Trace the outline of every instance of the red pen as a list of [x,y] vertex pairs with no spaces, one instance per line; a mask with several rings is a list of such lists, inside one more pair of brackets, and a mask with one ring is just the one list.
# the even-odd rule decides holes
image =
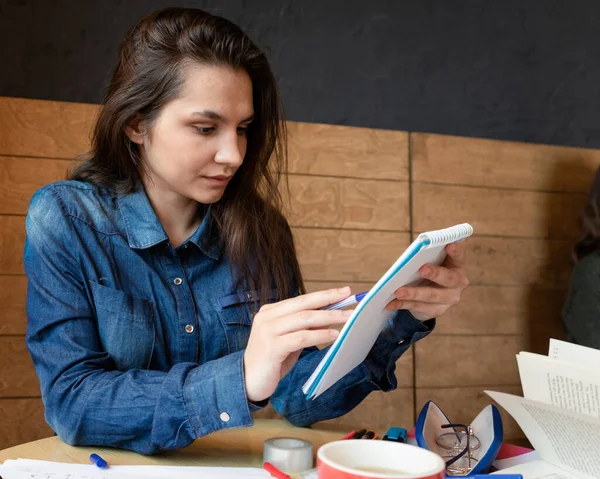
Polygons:
[[341,440],[345,440],[353,438],[356,433],[356,430],[353,430],[341,438]]
[[368,431],[365,429],[361,429],[357,431],[356,431],[352,437],[351,439],[359,439]]
[[278,479],[291,479],[291,477],[280,470],[272,464],[268,462],[264,462],[263,467],[266,471],[270,473],[272,477],[274,477]]

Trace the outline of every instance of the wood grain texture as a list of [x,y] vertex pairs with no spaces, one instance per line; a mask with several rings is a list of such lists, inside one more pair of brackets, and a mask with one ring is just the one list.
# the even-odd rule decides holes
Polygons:
[[0,97],[0,131],[11,133],[0,135],[0,155],[29,156],[51,158],[72,158],[81,153],[85,152],[89,149],[91,129],[99,106],[86,104],[16,98]]
[[466,267],[467,274],[472,284],[505,285],[535,285],[558,288],[566,288],[572,267],[570,254],[573,243],[569,241],[545,239],[529,239],[473,236],[465,241],[466,252],[467,256]]
[[[466,424],[470,424],[483,408],[495,402],[482,391],[487,390],[497,391],[522,396],[522,390],[520,386],[511,386],[497,385],[499,386],[447,388],[416,388],[416,402],[417,416],[428,400],[432,400],[441,408],[451,421]],[[510,442],[514,439],[525,437],[519,426],[505,410],[496,404],[501,414],[505,441]]]
[[25,334],[26,328],[26,310],[27,278],[24,276],[4,276],[0,275],[0,310],[2,313],[2,319],[0,322],[0,335],[8,335]]
[[72,164],[70,160],[52,160],[21,157],[0,157],[0,214],[22,215],[26,214],[31,197],[36,190],[49,183],[65,179],[67,171]]
[[[110,465],[146,465],[163,466],[262,467],[264,440],[274,437],[293,437],[310,441],[314,446],[314,454],[323,445],[339,438],[339,432],[323,428],[315,429],[293,427],[285,421],[257,420],[251,428],[227,428],[200,438],[185,448],[150,456],[142,455],[129,451],[112,448],[84,447],[74,447],[66,444],[57,437],[52,437],[0,451],[0,463],[9,459],[24,458],[80,464],[89,464],[89,455],[93,452],[99,452]],[[299,475],[294,475],[293,479],[299,479]]]
[[[409,136],[406,132],[289,122],[289,179],[291,199],[286,212],[293,229],[302,268],[309,292],[349,284],[355,293],[369,289],[410,243],[410,226],[417,233],[465,221],[474,225],[476,235],[467,241],[467,272],[472,283],[458,306],[439,319],[436,331],[399,359],[397,366],[399,389],[389,394],[374,393],[348,415],[315,426],[343,430],[367,424],[383,433],[391,423],[412,426],[415,415],[427,399],[434,399],[453,420],[470,421],[490,399],[482,394],[484,388],[520,394],[515,355],[520,349],[546,353],[548,337],[563,337],[560,311],[571,269],[570,250],[577,235],[577,220],[594,172],[600,163],[600,151],[423,134],[410,134],[413,185],[409,185]],[[6,446],[49,434],[44,424],[37,380],[22,335],[25,331],[26,279],[23,275],[24,216],[32,193],[43,185],[63,178],[70,159],[88,149],[90,131],[98,106],[0,97],[0,132],[11,132],[0,136],[0,308],[3,313],[0,331],[0,430],[12,431]],[[507,439],[523,437],[516,424],[502,411]],[[265,410],[264,417],[276,417],[274,410]],[[413,404],[413,386],[417,385],[417,401]]]
[[409,231],[409,190],[408,183],[404,181],[361,180],[355,179],[297,175],[289,175],[290,203],[286,209],[286,216],[292,226],[325,227],[373,230]]
[[372,429],[381,437],[391,425],[409,427],[414,424],[414,394],[412,388],[400,388],[386,393],[378,391],[373,392],[360,404],[350,412],[341,417],[319,423],[330,429],[334,427],[347,432],[355,429],[366,428]]
[[0,274],[15,275],[19,275],[24,274],[23,259],[23,251],[25,239],[25,216],[6,216],[0,215]]
[[40,392],[39,383],[25,343],[25,336],[0,336],[0,398],[40,397]]
[[32,398],[30,399],[0,399],[0,450],[39,439],[52,436],[53,432],[50,427],[46,424],[44,417],[44,407],[41,398]]
[[445,314],[437,323],[436,334],[455,335],[484,335],[488,334],[525,335],[532,333],[551,330],[553,334],[562,334],[562,328],[560,324],[560,312],[567,292],[560,289],[551,289],[533,286],[498,286],[472,285],[464,291],[461,302]]
[[409,243],[410,233],[401,233],[324,229],[293,228],[299,260],[305,280],[341,281],[366,282],[377,281],[393,263]]
[[428,182],[463,185],[514,188],[542,191],[558,191],[587,193],[594,174],[600,163],[600,150],[596,150],[521,143],[420,133],[411,133],[411,156],[413,167],[413,178],[415,182]]
[[416,387],[421,388],[450,387],[466,387],[490,384],[505,385],[516,385],[520,383],[515,356],[519,351],[527,350],[527,345],[524,338],[519,336],[445,336],[433,334],[424,340],[417,342],[414,347],[415,351]]
[[391,180],[408,180],[408,133],[400,131],[381,130],[322,124],[288,122],[289,138],[289,172],[294,173],[362,178],[371,178]]
[[575,240],[579,235],[579,217],[585,205],[586,196],[582,194],[553,193],[446,185],[418,183],[413,184],[413,222],[415,230],[422,231],[438,229],[460,223],[469,222],[477,235],[563,239]]

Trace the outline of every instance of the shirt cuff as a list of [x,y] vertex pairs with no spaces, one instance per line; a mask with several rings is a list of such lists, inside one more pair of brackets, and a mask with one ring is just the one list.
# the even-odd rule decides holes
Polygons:
[[407,310],[399,310],[389,319],[364,362],[374,383],[383,391],[394,390],[397,386],[397,381],[395,375],[396,362],[405,351],[414,343],[430,334],[436,325],[436,320],[432,319],[422,322],[418,320]]
[[218,430],[227,428],[248,427],[253,424],[249,403],[246,394],[243,371],[243,350],[203,364],[190,371],[183,386],[183,395],[190,421],[198,438]]

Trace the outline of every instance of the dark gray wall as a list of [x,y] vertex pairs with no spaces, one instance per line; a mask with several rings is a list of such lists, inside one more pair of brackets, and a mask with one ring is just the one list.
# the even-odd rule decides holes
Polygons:
[[205,1],[117,0],[0,0],[0,95],[84,102],[100,102],[122,35],[145,13],[166,5],[196,6],[229,18],[240,25],[268,54],[277,75],[289,120],[432,132],[555,144],[600,147],[600,2],[596,0],[504,0],[500,1],[450,0],[299,0]]

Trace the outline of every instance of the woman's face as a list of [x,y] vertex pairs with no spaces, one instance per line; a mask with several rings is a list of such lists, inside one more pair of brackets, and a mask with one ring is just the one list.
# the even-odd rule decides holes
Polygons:
[[247,128],[253,117],[252,81],[244,70],[235,70],[228,67],[189,64],[182,67],[184,82],[179,96],[165,105],[146,135],[143,123],[138,130],[128,131],[129,138],[140,145],[141,158],[144,170],[142,176],[146,189],[168,200],[190,199],[206,204],[218,201],[222,196],[229,181],[243,162],[247,147]]

